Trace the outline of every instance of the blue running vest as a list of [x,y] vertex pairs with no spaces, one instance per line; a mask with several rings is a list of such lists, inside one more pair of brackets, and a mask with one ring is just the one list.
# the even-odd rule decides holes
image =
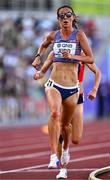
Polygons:
[[79,63],[79,61],[75,59],[71,59],[63,58],[62,56],[62,52],[65,51],[66,51],[73,55],[80,55],[81,53],[81,48],[80,44],[77,40],[76,36],[78,31],[79,30],[75,29],[74,30],[71,34],[69,38],[67,40],[63,40],[61,37],[60,30],[56,32],[53,44],[53,49],[54,55],[53,62],[63,62],[67,63],[65,62],[74,63]]

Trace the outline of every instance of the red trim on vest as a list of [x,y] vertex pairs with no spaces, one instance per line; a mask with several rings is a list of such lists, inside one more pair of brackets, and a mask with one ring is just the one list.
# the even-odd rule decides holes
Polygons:
[[78,78],[79,82],[82,82],[84,78],[84,63],[83,65],[81,62],[80,67],[78,75]]

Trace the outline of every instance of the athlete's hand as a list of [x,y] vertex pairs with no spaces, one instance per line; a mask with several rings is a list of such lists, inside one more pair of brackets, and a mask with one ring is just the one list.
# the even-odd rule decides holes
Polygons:
[[62,57],[65,58],[69,59],[73,59],[73,56],[69,53],[67,51],[63,51],[65,52],[62,52]]
[[40,64],[41,63],[40,56],[37,56],[33,62],[32,65],[36,70],[37,68]]
[[87,97],[91,100],[94,100],[96,97],[97,91],[94,89],[93,89],[88,93]]
[[36,80],[40,79],[44,77],[44,73],[40,72],[42,71],[37,71],[34,75],[33,77],[35,81]]

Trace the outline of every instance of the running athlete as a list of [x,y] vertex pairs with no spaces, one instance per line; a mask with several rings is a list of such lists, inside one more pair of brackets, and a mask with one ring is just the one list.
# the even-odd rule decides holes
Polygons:
[[[37,56],[32,64],[36,68],[39,58],[44,52],[49,45],[49,44],[53,43],[53,49],[54,55],[53,64],[53,68],[49,79],[45,85],[45,90],[50,110],[50,118],[48,123],[48,127],[50,139],[50,143],[51,153],[50,159],[49,168],[56,168],[58,163],[57,151],[57,147],[59,139],[60,131],[60,119],[62,119],[63,132],[64,144],[64,151],[62,152],[61,161],[62,165],[64,162],[65,156],[68,152],[69,141],[70,137],[69,133],[70,131],[69,125],[71,121],[75,108],[76,108],[79,95],[79,89],[77,71],[79,62],[89,63],[93,63],[94,61],[93,55],[86,36],[84,32],[80,30],[75,29],[74,25],[76,18],[75,14],[72,8],[68,6],[61,6],[57,11],[57,18],[60,26],[60,30],[49,33],[49,34],[44,41],[38,51]],[[80,54],[82,49],[85,55]],[[69,157],[68,160],[69,162]]]
[[[88,97],[91,101],[92,100],[96,98],[96,96],[100,82],[101,78],[101,73],[99,69],[96,65],[95,63],[91,64],[84,64],[80,63],[78,67],[78,77],[80,85],[80,92],[79,97],[76,108],[75,109],[71,123],[71,129],[72,127],[71,134],[71,139],[73,144],[79,144],[80,141],[82,136],[83,128],[83,106],[84,98],[82,85],[84,74],[84,67],[85,65],[95,74],[95,78],[94,83],[92,90],[88,93]],[[52,65],[53,61],[53,52],[50,52],[50,53],[47,58],[40,71],[37,71],[35,75],[34,74],[34,79],[37,80],[43,78],[45,74],[51,65]],[[64,164],[60,170],[59,174],[57,176],[58,180],[60,178],[67,178],[67,170],[66,163],[65,166]],[[62,147],[62,143],[63,139],[62,135],[60,135],[59,143],[58,146]],[[60,153],[58,149],[58,154],[59,160],[61,157],[61,152]],[[67,159],[65,161],[67,164],[68,155],[67,153]],[[59,150],[61,151],[61,149]]]
[[[79,144],[82,137],[83,129],[83,110],[84,94],[82,86],[84,73],[84,67],[85,65],[95,74],[95,78],[93,87],[91,91],[87,95],[90,100],[94,100],[96,97],[99,86],[101,79],[101,73],[99,69],[96,65],[95,63],[91,64],[81,64],[79,66],[79,70],[78,77],[80,84],[80,92],[79,97],[76,108],[75,109],[72,120],[70,125],[71,127],[71,140],[73,144]],[[65,160],[65,164],[61,167],[60,171],[56,177],[57,179],[64,178],[64,179],[67,178],[67,167],[68,157],[68,153],[63,157],[65,157],[64,162]],[[58,156],[60,160],[61,155],[63,148],[62,150],[63,137],[64,136],[60,135],[58,147]],[[68,148],[69,150],[69,147]]]

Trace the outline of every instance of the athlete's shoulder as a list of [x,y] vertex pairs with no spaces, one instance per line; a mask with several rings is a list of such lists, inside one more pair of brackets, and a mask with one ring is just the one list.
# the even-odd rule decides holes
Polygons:
[[78,37],[79,36],[83,36],[85,34],[83,30],[84,29],[79,29],[77,32]]
[[52,31],[47,34],[47,39],[51,40],[52,42],[54,40],[55,36],[58,31]]
[[80,39],[84,38],[86,36],[84,31],[81,29],[79,29],[77,33],[77,38]]

